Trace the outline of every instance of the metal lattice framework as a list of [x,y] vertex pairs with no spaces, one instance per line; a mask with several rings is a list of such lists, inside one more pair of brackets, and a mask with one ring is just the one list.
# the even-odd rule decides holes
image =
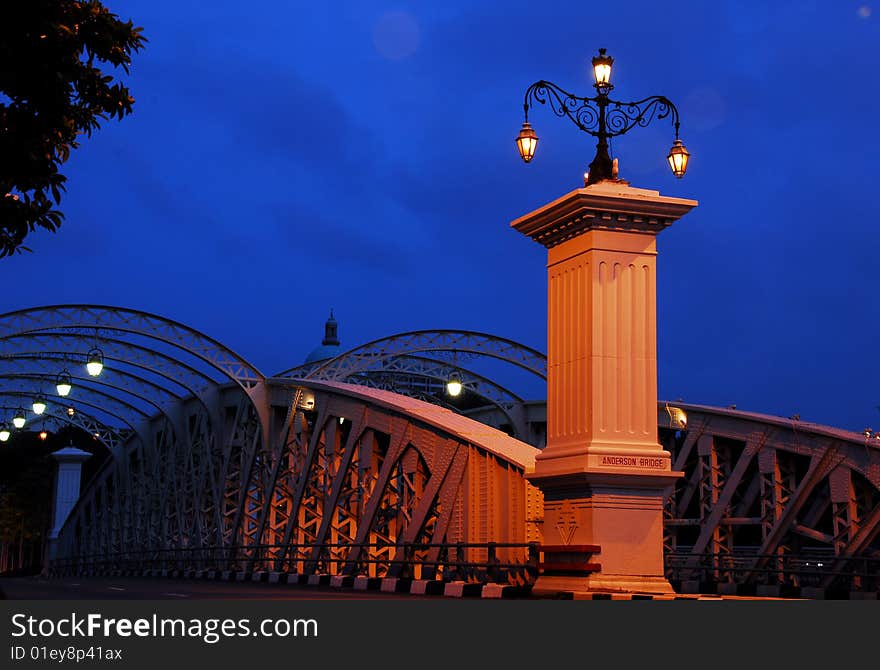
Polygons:
[[10,312],[0,317],[0,341],[12,335],[46,332],[79,332],[90,334],[95,331],[108,331],[146,337],[179,350],[187,352],[220,371],[247,389],[254,387],[264,379],[261,373],[237,354],[215,340],[191,328],[166,318],[140,311],[115,307],[95,305],[57,305]]
[[497,382],[464,367],[462,363],[483,358],[501,361],[527,371],[542,381],[546,381],[546,356],[538,351],[514,341],[482,333],[468,331],[430,330],[403,333],[376,340],[343,353],[330,360],[310,362],[282,372],[278,377],[341,381],[390,390],[455,409],[460,407],[447,398],[443,389],[452,372],[457,372],[472,404],[483,404],[495,407],[506,416],[505,424],[513,436],[526,440],[527,431],[522,410],[523,400],[518,394]]
[[[195,330],[158,316],[134,310],[92,305],[59,305],[19,311],[0,316],[0,396],[10,399],[9,404],[28,405],[36,393],[44,395],[52,409],[39,420],[86,427],[115,451],[120,446],[120,435],[135,436],[144,441],[149,440],[150,426],[161,422],[165,441],[175,442],[182,433],[179,424],[180,404],[192,397],[204,415],[201,421],[210,435],[210,419],[204,398],[216,393],[220,385],[234,383],[259,400],[263,377],[255,368],[229,349]],[[98,379],[83,372],[87,353],[94,347],[100,348],[104,355],[105,368]],[[54,395],[55,379],[62,370],[70,375],[74,390],[70,396],[63,398]]]
[[[296,368],[269,380],[230,351],[194,331],[152,315],[103,307],[61,306],[0,315],[0,411],[7,415],[46,390],[46,420],[67,421],[96,435],[116,454],[83,493],[60,537],[64,556],[115,559],[133,552],[163,560],[162,565],[223,566],[234,569],[385,576],[454,574],[448,547],[459,545],[456,561],[484,558],[485,548],[466,548],[467,543],[512,542],[506,559],[517,565],[525,560],[523,542],[540,542],[543,500],[523,476],[538,450],[461,416],[441,391],[450,371],[462,371],[465,384],[483,406],[479,415],[488,425],[517,424],[523,435],[540,435],[542,413],[502,385],[460,366],[469,356],[498,358],[545,378],[546,360],[542,353],[493,336],[462,331],[419,331],[377,340],[330,360]],[[673,425],[665,402],[658,406],[659,440],[673,456],[673,469],[685,472],[667,502],[664,525],[668,575],[672,580],[877,590],[880,564],[880,441],[858,434],[790,419],[677,403],[687,415],[687,426]],[[96,339],[105,353],[106,370],[97,380],[82,372],[83,358]],[[74,392],[64,399],[47,392],[60,368],[72,372]]]
[[[225,417],[216,447],[193,440],[185,450],[167,444],[161,452],[139,444],[107,470],[87,489],[63,530],[65,556],[173,556],[176,565],[210,567],[222,564],[241,570],[279,570],[298,573],[363,574],[374,576],[430,576],[442,571],[449,543],[513,542],[519,547],[500,550],[499,559],[525,563],[527,541],[537,539],[536,528],[524,521],[539,503],[540,493],[522,478],[538,450],[447,410],[387,392],[355,385],[270,379],[270,430],[264,440],[252,405],[244,393],[231,387],[217,397],[212,413]],[[456,561],[479,560],[487,549],[470,548],[455,555]]]
[[[66,408],[59,408],[51,399],[44,414],[47,420],[52,421],[58,425],[70,425],[80,429],[93,436],[111,452],[115,452],[118,446],[130,437],[131,433],[130,429],[108,426],[94,416],[82,410],[78,411],[72,416],[68,415]],[[0,411],[4,414],[10,414],[20,407],[21,402],[14,405],[6,403],[7,398],[0,401]],[[21,400],[22,396],[9,396]]]
[[511,363],[546,380],[546,357],[543,353],[514,341],[488,334],[469,331],[443,330],[424,330],[399,334],[376,340],[357,347],[328,361],[290,369],[277,375],[281,377],[301,377],[307,379],[346,380],[357,374],[376,369],[386,361],[402,355],[412,355],[420,352],[447,353],[451,359],[453,354],[484,356]]
[[863,435],[789,419],[709,407],[677,404],[688,413],[688,431],[674,433],[661,409],[661,435],[673,458],[673,469],[685,472],[666,505],[665,536],[669,575],[680,579],[777,585],[834,587],[877,590],[880,576],[880,451],[876,441]]

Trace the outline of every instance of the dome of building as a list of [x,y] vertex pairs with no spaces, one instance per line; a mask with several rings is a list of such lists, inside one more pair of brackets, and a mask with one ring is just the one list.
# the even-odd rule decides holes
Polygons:
[[338,337],[338,324],[334,317],[333,310],[331,309],[329,318],[325,323],[325,333],[321,345],[312,350],[305,359],[303,363],[308,363],[330,359],[343,352]]

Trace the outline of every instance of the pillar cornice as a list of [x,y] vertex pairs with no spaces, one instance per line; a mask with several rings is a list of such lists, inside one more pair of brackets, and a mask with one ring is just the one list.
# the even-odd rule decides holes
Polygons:
[[660,195],[658,191],[630,187],[626,182],[609,180],[574,190],[528,214],[511,222],[511,227],[549,249],[591,230],[614,230],[655,235],[673,223],[697,205],[697,201]]

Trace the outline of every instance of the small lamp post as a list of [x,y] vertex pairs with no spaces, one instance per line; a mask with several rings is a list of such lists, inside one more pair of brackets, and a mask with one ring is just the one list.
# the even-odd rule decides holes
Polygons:
[[581,130],[597,138],[596,154],[585,177],[585,186],[604,180],[618,179],[610,156],[608,140],[613,137],[621,136],[637,126],[645,127],[657,119],[671,118],[674,128],[674,141],[667,157],[672,173],[679,178],[683,177],[687,169],[690,155],[679,137],[680,120],[678,110],[670,100],[663,96],[651,96],[638,101],[622,102],[610,99],[609,94],[613,88],[611,81],[613,59],[603,47],[591,62],[597,95],[592,97],[581,97],[568,92],[551,82],[540,80],[529,86],[525,93],[524,106],[525,121],[516,141],[520,156],[526,164],[533,159],[537,146],[538,138],[528,119],[529,110],[535,103],[548,104],[557,116],[568,118]]

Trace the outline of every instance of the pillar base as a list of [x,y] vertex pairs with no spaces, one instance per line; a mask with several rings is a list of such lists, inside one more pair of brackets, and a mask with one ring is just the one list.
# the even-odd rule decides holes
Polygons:
[[546,474],[537,469],[526,477],[544,493],[543,567],[532,590],[539,592],[596,592],[674,593],[665,576],[663,548],[663,509],[665,498],[681,472],[622,471],[618,469],[585,469],[578,472]]
[[563,592],[576,594],[601,592],[605,593],[668,594],[676,593],[670,583],[664,577],[602,574],[585,577],[539,576],[532,589],[532,594],[538,596],[551,596]]

